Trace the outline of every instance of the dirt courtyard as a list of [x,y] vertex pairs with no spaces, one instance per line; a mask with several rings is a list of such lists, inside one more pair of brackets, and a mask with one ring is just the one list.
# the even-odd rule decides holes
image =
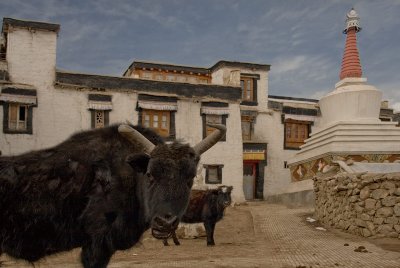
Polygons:
[[[257,245],[253,228],[253,222],[252,217],[249,211],[240,207],[229,207],[226,211],[224,219],[216,224],[215,237],[216,246],[212,247],[206,247],[206,238],[202,237],[194,239],[180,239],[181,245],[176,247],[171,238],[169,241],[170,246],[165,247],[161,240],[156,240],[147,231],[144,235],[141,242],[131,249],[126,251],[120,251],[115,254],[110,262],[109,267],[128,267],[146,265],[157,267],[163,263],[172,261],[195,260],[208,260],[211,264],[217,262],[220,257],[224,257],[253,254],[257,251],[261,251],[260,245]],[[79,259],[80,249],[76,249],[68,252],[49,257],[34,264],[35,267],[80,267]],[[13,260],[5,255],[0,258],[2,267],[33,267],[29,263]]]
[[[170,246],[165,247],[162,242],[151,237],[148,232],[143,236],[142,241],[130,250],[117,252],[110,261],[109,267],[281,267],[285,268],[334,267],[400,267],[400,248],[400,240],[396,239],[368,242],[364,239],[332,230],[324,232],[316,230],[314,225],[305,221],[306,217],[311,215],[310,209],[289,209],[282,206],[271,206],[262,202],[234,207],[229,207],[226,211],[224,219],[217,223],[215,233],[216,246],[207,248],[205,236],[195,239],[180,239],[181,245],[175,246],[171,238],[169,242]],[[55,255],[34,263],[34,267],[81,267],[79,260],[80,249],[76,249],[69,252]],[[14,260],[4,255],[0,257],[2,267],[33,267],[28,263]],[[361,245],[368,249],[369,253],[357,253],[354,249]],[[386,262],[382,262],[379,258],[384,258]],[[375,259],[371,262],[367,259]]]

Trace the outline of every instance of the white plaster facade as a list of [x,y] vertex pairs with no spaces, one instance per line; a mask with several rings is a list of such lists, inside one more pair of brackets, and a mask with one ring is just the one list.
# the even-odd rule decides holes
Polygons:
[[[33,108],[32,124],[33,128],[32,134],[10,134],[0,131],[0,150],[3,155],[15,155],[29,151],[51,147],[63,141],[73,133],[91,128],[91,115],[88,109],[88,93],[112,95],[112,109],[109,114],[109,124],[128,121],[137,124],[138,120],[138,114],[136,107],[138,93],[146,93],[145,91],[135,90],[121,90],[115,91],[106,89],[99,92],[89,88],[78,88],[74,86],[60,86],[55,84],[56,68],[56,54],[57,32],[38,29],[30,29],[23,27],[11,27],[7,33],[7,51],[6,60],[10,81],[4,81],[0,84],[2,87],[19,84],[28,85],[37,91],[37,107]],[[244,200],[242,185],[242,151],[239,101],[226,100],[207,97],[193,99],[176,95],[178,99],[175,122],[176,130],[176,138],[194,145],[202,139],[202,125],[200,111],[200,101],[221,101],[229,103],[229,115],[226,120],[227,130],[226,142],[220,142],[202,156],[201,164],[223,164],[222,184],[233,186],[232,199],[238,203]],[[0,108],[0,125],[3,126],[3,109]],[[205,173],[203,168],[202,173],[204,179]]]

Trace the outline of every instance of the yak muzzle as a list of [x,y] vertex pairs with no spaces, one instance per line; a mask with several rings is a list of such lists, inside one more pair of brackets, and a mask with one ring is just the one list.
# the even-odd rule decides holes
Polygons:
[[167,215],[163,217],[157,216],[154,217],[151,224],[152,233],[153,237],[157,238],[158,239],[165,239],[169,238],[172,234],[173,231],[178,227],[179,221],[178,216],[173,216]]

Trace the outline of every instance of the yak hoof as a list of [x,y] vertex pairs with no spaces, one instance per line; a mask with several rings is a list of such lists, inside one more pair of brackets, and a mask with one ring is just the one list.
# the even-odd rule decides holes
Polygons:
[[213,242],[207,242],[207,246],[215,246],[215,243]]

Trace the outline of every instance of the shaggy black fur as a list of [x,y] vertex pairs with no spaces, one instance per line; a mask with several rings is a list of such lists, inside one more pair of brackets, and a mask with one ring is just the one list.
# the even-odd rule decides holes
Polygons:
[[[183,216],[181,221],[185,223],[199,223],[203,222],[206,230],[207,238],[207,246],[215,246],[214,237],[214,231],[216,223],[223,218],[225,208],[231,204],[231,192],[233,188],[232,186],[221,186],[217,189],[207,190],[192,190],[191,193],[189,204],[185,213]],[[174,230],[172,234],[173,242],[174,240],[175,245],[181,245]],[[165,246],[168,246],[168,240],[164,238],[163,242]]]
[[167,238],[176,227],[187,206],[190,192],[199,158],[191,147],[177,143],[166,145],[160,137],[152,131],[139,127],[134,127],[156,145],[150,156],[143,153],[141,144],[132,144],[118,133],[118,125],[76,134],[57,146],[49,149],[31,152],[18,156],[0,157],[0,252],[32,262],[53,253],[69,250],[76,247],[82,247],[81,261],[84,267],[106,267],[111,257],[116,250],[128,249],[136,243],[146,229],[152,228],[154,237]]

